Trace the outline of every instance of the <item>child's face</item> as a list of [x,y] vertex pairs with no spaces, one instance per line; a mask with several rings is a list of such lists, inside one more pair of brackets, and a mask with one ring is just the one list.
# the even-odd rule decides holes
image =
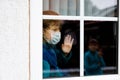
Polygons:
[[[44,38],[48,41],[53,41],[53,45],[54,43],[58,43],[58,42],[60,38],[61,37],[60,32],[59,26],[49,26],[49,28],[44,30],[43,35]],[[57,41],[55,41],[56,38]]]
[[89,44],[89,46],[88,46],[90,51],[94,52],[98,49],[98,45],[96,44]]

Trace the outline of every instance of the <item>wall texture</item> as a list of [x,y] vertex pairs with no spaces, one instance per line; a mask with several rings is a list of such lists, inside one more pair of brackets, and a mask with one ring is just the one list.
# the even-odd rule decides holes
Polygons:
[[0,80],[28,80],[29,74],[29,41],[29,15],[28,0],[0,0]]

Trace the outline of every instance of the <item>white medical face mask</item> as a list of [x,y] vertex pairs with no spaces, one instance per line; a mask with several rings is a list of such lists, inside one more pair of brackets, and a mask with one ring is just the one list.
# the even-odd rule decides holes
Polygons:
[[60,41],[61,37],[61,32],[56,32],[52,31],[50,35],[51,36],[51,40],[47,40],[48,43],[51,44],[55,45],[56,44]]

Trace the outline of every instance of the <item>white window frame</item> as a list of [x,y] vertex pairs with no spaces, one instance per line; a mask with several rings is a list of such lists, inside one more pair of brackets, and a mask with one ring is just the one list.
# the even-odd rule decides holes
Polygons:
[[[120,54],[118,57],[118,63],[119,61],[118,68],[118,74],[108,75],[92,76],[84,76],[84,21],[88,20],[99,21],[118,21],[118,18],[120,18],[120,16],[118,17],[98,17],[84,16],[84,0],[80,0],[80,16],[61,16],[63,15],[57,16],[50,16],[44,15],[42,14],[43,8],[42,0],[30,0],[30,60],[29,58],[30,63],[29,80],[59,80],[65,79],[66,80],[78,80],[76,79],[85,80],[120,80],[120,68],[119,70],[120,64]],[[43,76],[42,61],[42,20],[45,19],[52,19],[69,20],[79,20],[80,22],[80,76],[76,77],[57,78],[43,79],[43,78],[42,74]],[[120,52],[119,53],[120,48],[120,47],[119,47],[118,48],[118,55]],[[119,34],[120,36],[120,27],[119,29]],[[119,45],[120,45],[120,42],[119,42],[118,47]],[[120,14],[120,10],[119,8],[119,12]],[[120,38],[119,36],[119,41],[120,41]],[[120,25],[120,20],[119,23]]]

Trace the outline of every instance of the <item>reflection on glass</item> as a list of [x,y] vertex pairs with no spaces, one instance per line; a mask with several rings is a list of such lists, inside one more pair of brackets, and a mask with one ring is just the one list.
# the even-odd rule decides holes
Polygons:
[[79,16],[80,12],[80,0],[43,0],[43,11],[49,10],[54,11],[61,15],[66,15]]
[[63,20],[61,24],[61,21],[59,20],[54,20],[44,19],[43,22],[43,78],[47,78],[64,77],[72,77],[81,75],[79,73],[80,70],[79,65],[80,65],[79,56],[80,52],[79,51],[80,47],[79,46],[79,35],[80,37],[79,31],[79,27],[80,21]]
[[85,16],[100,16],[107,17],[105,16],[112,17],[116,17],[117,15],[117,0],[85,0]]
[[85,21],[84,34],[85,34],[84,43],[85,41],[84,46],[85,44],[84,49],[85,52],[84,57],[84,64],[85,74],[86,76],[91,75],[95,75],[112,74],[118,74],[118,56],[117,58],[118,54],[118,27],[117,22],[105,21]]

